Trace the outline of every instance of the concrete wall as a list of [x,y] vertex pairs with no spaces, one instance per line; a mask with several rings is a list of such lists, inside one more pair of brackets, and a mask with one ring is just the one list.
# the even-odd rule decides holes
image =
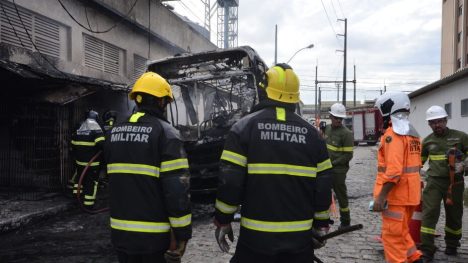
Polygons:
[[444,107],[445,104],[450,103],[452,104],[452,116],[448,120],[448,127],[466,132],[468,134],[468,116],[461,116],[461,100],[468,99],[468,79],[462,79],[429,92],[415,97],[411,101],[411,109],[410,120],[423,139],[432,132],[425,119],[425,112],[430,106],[437,105]]
[[[139,0],[134,8],[130,13],[127,20],[122,20],[133,4],[134,0],[123,1],[105,0],[90,0],[86,6],[83,1],[67,0],[61,1],[69,11],[81,24],[88,26],[85,10],[86,10],[89,22],[93,30],[100,31],[107,29],[117,23],[119,24],[112,30],[106,33],[99,34],[89,32],[81,27],[70,17],[56,0],[15,0],[17,5],[61,23],[69,29],[70,54],[69,58],[58,61],[56,67],[61,70],[69,73],[121,83],[130,83],[132,78],[134,61],[134,53],[146,59],[149,53],[149,60],[153,60],[171,56],[179,52],[190,50],[194,52],[212,50],[216,48],[214,44],[194,30],[186,23],[157,1],[152,0]],[[87,34],[116,46],[124,51],[125,61],[123,74],[119,75],[107,73],[84,66],[83,54],[84,54],[83,34]],[[148,33],[144,31],[148,29],[149,11],[151,9],[151,20],[150,29],[152,33],[150,45],[148,47]],[[150,8],[147,3],[151,3]]]

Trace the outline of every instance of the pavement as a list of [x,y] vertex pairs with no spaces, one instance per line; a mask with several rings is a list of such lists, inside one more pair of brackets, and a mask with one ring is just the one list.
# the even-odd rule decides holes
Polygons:
[[[364,225],[363,229],[328,240],[327,245],[316,251],[316,255],[324,262],[384,262],[383,249],[377,238],[380,234],[381,223],[380,214],[367,211],[370,200],[376,173],[376,147],[359,146],[355,148],[354,158],[351,162],[351,168],[348,174],[347,181],[351,212],[352,224],[360,223]],[[75,201],[57,193],[17,191],[13,193],[0,189],[0,234],[13,231],[20,228],[25,228],[35,223],[76,207]],[[200,217],[193,222],[193,237],[188,244],[186,252],[182,262],[191,263],[223,263],[228,262],[235,250],[236,241],[231,245],[230,253],[222,253],[217,246],[214,236],[214,228],[211,217]],[[454,262],[459,263],[468,262],[468,215],[466,208],[463,218],[463,236],[458,256],[448,256],[443,253],[445,246],[443,239],[445,216],[442,211],[436,231],[443,236],[436,238],[436,244],[439,248],[433,262]],[[239,223],[233,223],[235,238],[237,240],[239,229]],[[339,219],[332,213],[336,223],[332,226],[331,231],[335,230],[339,224]],[[468,195],[465,199],[465,208],[468,204]]]

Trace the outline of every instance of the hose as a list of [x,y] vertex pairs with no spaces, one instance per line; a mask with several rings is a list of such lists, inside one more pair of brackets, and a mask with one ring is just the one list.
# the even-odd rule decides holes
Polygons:
[[102,151],[101,149],[100,151],[95,154],[87,164],[80,175],[78,183],[76,196],[81,209],[86,212],[92,214],[97,214],[103,212],[105,212],[109,210],[109,207],[101,208],[102,209],[92,210],[85,208],[80,197],[81,189],[82,185],[82,181],[88,169],[94,161],[96,159],[101,155]]

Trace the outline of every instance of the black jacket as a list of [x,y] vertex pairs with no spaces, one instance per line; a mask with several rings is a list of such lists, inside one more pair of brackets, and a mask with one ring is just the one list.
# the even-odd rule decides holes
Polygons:
[[331,165],[325,142],[319,135],[316,129],[294,112],[294,105],[279,103],[271,101],[264,101],[255,107],[255,111],[238,121],[229,132],[221,159],[221,172],[217,197],[215,217],[219,223],[224,224],[231,222],[238,205],[242,205],[241,228],[239,242],[260,253],[272,254],[298,251],[311,245],[311,227],[328,226],[329,218],[328,211],[331,201],[331,182],[330,171]]
[[[74,156],[76,165],[81,166],[86,166],[91,159],[101,150],[104,143],[105,139],[102,129],[96,121],[88,118],[83,122],[77,130],[73,133],[71,142],[71,146],[72,152]],[[96,157],[90,166],[98,169],[102,155],[97,157]]]
[[188,194],[189,186],[189,179],[188,164],[182,142],[177,131],[159,114],[153,112],[141,111],[132,115],[128,120],[113,127],[106,143],[105,159],[109,176],[110,194],[110,209],[112,242],[117,249],[128,253],[152,253],[168,249],[171,228],[177,240],[187,240],[191,238],[191,220],[190,203]]

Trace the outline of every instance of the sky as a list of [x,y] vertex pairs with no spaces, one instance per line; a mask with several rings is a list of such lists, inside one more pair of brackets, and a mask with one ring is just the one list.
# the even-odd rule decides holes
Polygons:
[[[313,43],[315,48],[301,50],[289,63],[300,77],[301,100],[306,104],[315,104],[315,68],[318,68],[318,81],[343,81],[343,62],[344,38],[338,34],[344,35],[344,22],[338,19],[347,19],[347,80],[352,82],[354,73],[352,65],[356,65],[356,97],[358,101],[376,99],[382,90],[396,90],[408,92],[413,91],[440,79],[441,20],[442,0],[306,0],[239,0],[238,15],[238,46],[247,45],[255,49],[269,66],[273,65],[275,49],[275,25],[278,25],[278,62],[287,62],[295,52]],[[204,20],[204,7],[201,0],[185,0],[168,2],[179,13],[202,25]],[[342,93],[337,94],[337,86],[333,84],[320,83],[323,101],[336,101],[338,96],[342,101]],[[211,20],[212,30],[212,42],[216,43],[216,10]],[[353,100],[353,83],[347,83],[346,101]],[[212,5],[217,1],[211,0]]]

